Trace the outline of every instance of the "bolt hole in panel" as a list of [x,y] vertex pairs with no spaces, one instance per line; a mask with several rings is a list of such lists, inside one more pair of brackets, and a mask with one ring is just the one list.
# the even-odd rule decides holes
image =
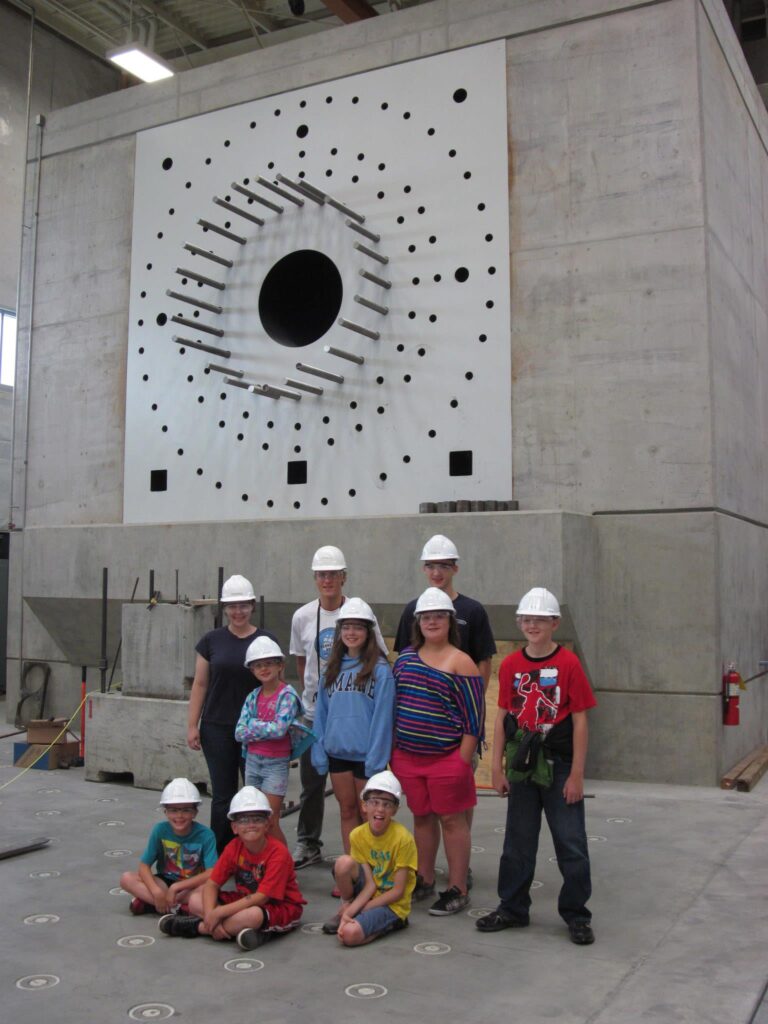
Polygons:
[[510,343],[507,124],[504,44],[499,41],[254,101],[140,133],[137,138],[126,404],[125,519],[126,523],[412,513],[425,501],[462,499],[488,493],[511,493]]

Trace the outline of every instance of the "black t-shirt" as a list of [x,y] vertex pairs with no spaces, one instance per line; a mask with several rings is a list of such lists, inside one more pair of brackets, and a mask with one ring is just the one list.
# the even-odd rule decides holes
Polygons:
[[233,730],[239,718],[244,701],[257,684],[253,676],[244,663],[247,650],[254,639],[260,636],[266,636],[277,642],[275,636],[268,631],[257,629],[246,637],[237,637],[225,626],[205,633],[194,649],[210,664],[210,675],[201,720],[218,724],[231,725]]
[[[458,594],[453,602],[456,613],[457,624],[460,636],[460,648],[477,663],[491,657],[497,652],[487,613],[481,603],[462,594]],[[400,619],[393,649],[399,653],[411,644],[411,633],[415,615],[416,598],[404,608]]]

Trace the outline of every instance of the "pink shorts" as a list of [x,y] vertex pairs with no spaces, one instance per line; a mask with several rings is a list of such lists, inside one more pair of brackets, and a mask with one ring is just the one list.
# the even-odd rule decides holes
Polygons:
[[457,750],[445,754],[433,755],[420,755],[394,749],[391,759],[391,768],[401,783],[410,810],[416,816],[457,814],[474,807],[477,801],[474,777],[471,765],[464,762]]

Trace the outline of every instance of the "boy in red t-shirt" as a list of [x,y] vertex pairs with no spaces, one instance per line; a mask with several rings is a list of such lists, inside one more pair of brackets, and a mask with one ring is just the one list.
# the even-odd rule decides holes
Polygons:
[[[272,810],[266,796],[253,786],[245,786],[232,798],[228,815],[235,837],[224,849],[204,886],[190,897],[190,915],[165,915],[158,923],[159,930],[167,935],[189,937],[209,935],[216,940],[235,939],[243,950],[253,950],[278,934],[294,929],[300,920],[305,902],[297,885],[293,861],[286,846],[268,834]],[[235,891],[222,892],[221,887],[232,876],[235,880]]]
[[[476,926],[482,933],[529,925],[530,889],[534,875],[542,809],[547,817],[563,882],[557,907],[568,927],[570,939],[579,946],[594,943],[590,912],[586,905],[592,891],[584,812],[583,785],[588,736],[586,711],[597,704],[578,657],[555,642],[552,637],[560,621],[559,601],[545,588],[534,588],[523,597],[517,609],[517,622],[527,641],[525,648],[504,658],[499,671],[499,706],[494,733],[492,773],[493,786],[501,796],[508,795],[507,820],[498,880],[499,907],[476,921]],[[519,730],[540,733],[545,757],[552,762],[553,780],[547,789],[530,780],[509,783],[503,768],[504,742]]]

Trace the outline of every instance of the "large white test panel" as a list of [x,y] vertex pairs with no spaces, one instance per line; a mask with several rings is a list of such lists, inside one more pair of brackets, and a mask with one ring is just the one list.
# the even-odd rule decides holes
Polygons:
[[507,133],[504,43],[500,42],[433,57],[263,99],[140,133],[137,140],[126,408],[124,515],[126,523],[413,513],[422,501],[511,498],[511,417]]

